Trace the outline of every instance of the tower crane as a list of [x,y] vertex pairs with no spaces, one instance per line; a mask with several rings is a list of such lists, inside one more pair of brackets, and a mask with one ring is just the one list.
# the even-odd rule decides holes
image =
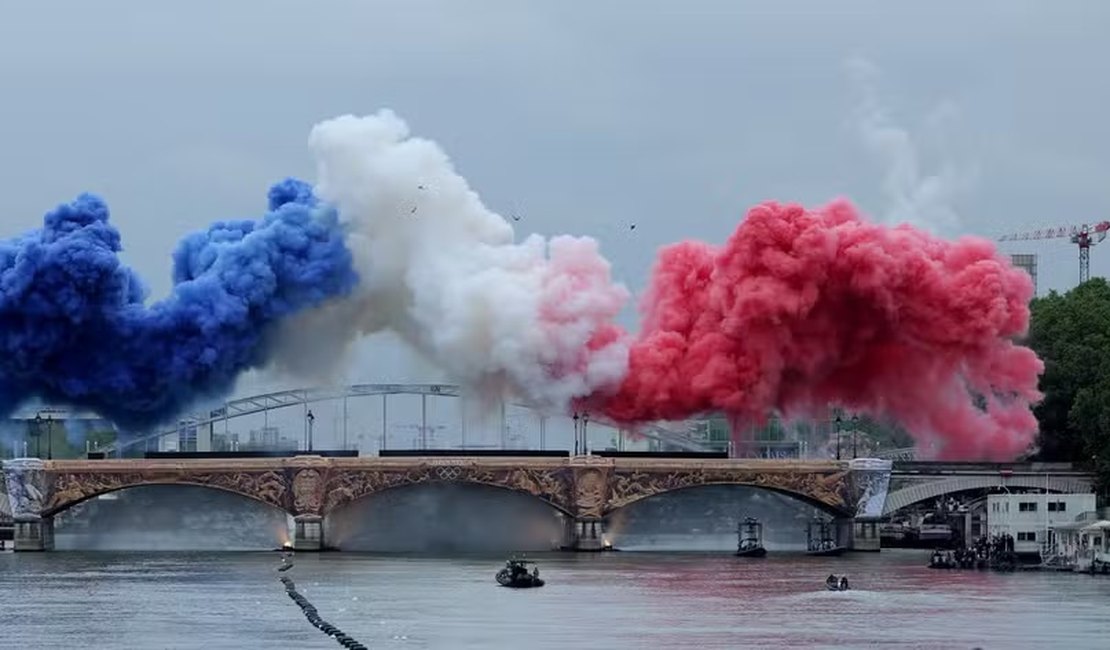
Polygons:
[[1056,227],[1020,233],[1007,234],[999,237],[997,241],[1021,241],[1060,238],[1066,237],[1079,248],[1079,277],[1081,285],[1089,279],[1089,260],[1090,248],[1105,240],[1110,229],[1110,221],[1103,221],[1098,223]]

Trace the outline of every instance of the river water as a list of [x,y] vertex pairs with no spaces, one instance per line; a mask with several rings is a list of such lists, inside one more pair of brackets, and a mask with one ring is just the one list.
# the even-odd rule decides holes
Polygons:
[[[777,553],[760,560],[735,558],[725,553],[672,553],[624,552],[594,555],[535,554],[548,585],[538,590],[514,590],[498,587],[492,578],[504,558],[485,556],[440,557],[338,553],[298,554],[292,571],[276,574],[276,552],[184,553],[59,552],[43,554],[0,553],[0,648],[208,649],[221,648],[341,648],[310,625],[276,578],[287,574],[326,620],[371,648],[550,648],[554,649],[693,648],[1103,648],[1110,647],[1110,579],[1098,576],[1031,572],[1012,574],[926,570],[927,551],[887,551],[877,554],[853,554],[831,559]],[[825,592],[822,581],[829,573],[848,574],[854,590],[843,593]]]

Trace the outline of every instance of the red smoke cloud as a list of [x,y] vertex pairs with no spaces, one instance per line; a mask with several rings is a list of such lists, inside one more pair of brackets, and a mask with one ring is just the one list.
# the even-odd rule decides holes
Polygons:
[[1044,366],[1031,350],[1012,341],[1026,333],[1033,287],[1027,275],[999,256],[990,241],[967,237],[950,243],[909,227],[887,228],[863,221],[848,202],[835,202],[819,210],[769,203],[754,207],[723,247],[685,241],[662,250],[642,306],[643,326],[631,349],[629,372],[614,395],[594,396],[595,407],[621,423],[678,419],[720,410],[735,420],[761,421],[774,408],[789,417],[820,416],[829,404],[901,422],[922,446],[935,445],[942,459],[1010,459],[1030,447],[1038,427],[1030,406],[1041,398],[1036,385]]

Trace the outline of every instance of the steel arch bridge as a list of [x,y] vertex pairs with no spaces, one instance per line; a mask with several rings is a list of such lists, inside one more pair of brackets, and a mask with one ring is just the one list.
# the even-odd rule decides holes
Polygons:
[[875,458],[894,461],[912,461],[916,460],[917,452],[917,447],[906,447],[904,448],[890,449],[877,452],[872,456]]
[[[264,413],[278,409],[300,406],[307,410],[309,404],[343,399],[345,409],[347,400],[354,398],[381,396],[385,405],[389,396],[404,395],[420,396],[425,407],[427,397],[460,397],[462,393],[460,386],[452,384],[356,384],[347,386],[298,388],[250,396],[226,401],[223,405],[206,413],[182,417],[189,420],[189,426],[210,426],[236,418]],[[589,415],[589,422],[627,431],[690,451],[704,451],[709,450],[703,443],[685,433],[654,424],[639,425],[631,430],[601,416]],[[148,443],[166,436],[178,434],[180,424],[100,448],[107,455],[116,454],[127,448]],[[560,416],[541,413],[528,404],[514,402],[502,402],[501,429],[504,433],[506,425],[504,407],[509,405],[536,411],[542,436],[547,418]]]

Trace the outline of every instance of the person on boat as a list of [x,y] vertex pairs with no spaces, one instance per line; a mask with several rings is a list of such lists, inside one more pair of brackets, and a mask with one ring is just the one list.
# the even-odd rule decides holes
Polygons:
[[839,583],[839,589],[843,591],[849,589],[849,585],[848,580],[845,576],[841,576]]

